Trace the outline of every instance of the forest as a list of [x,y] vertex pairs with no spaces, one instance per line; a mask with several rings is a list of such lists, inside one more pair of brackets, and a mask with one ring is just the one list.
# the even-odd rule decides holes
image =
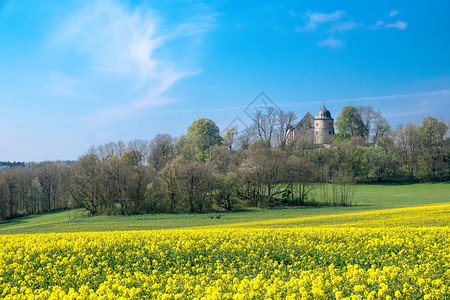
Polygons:
[[426,117],[418,124],[399,124],[394,131],[380,112],[369,106],[345,106],[335,121],[336,134],[331,145],[314,145],[313,132],[306,132],[294,140],[288,140],[287,133],[296,124],[297,118],[294,113],[280,111],[270,107],[256,113],[251,126],[239,132],[234,128],[228,128],[222,134],[214,121],[206,118],[197,119],[188,127],[185,134],[178,137],[160,133],[151,140],[133,140],[127,143],[120,141],[92,147],[75,162],[3,163],[0,172],[0,220],[42,212],[79,207],[87,209],[92,215],[162,213],[199,213],[215,210],[230,210],[246,207],[265,207],[315,205],[351,205],[354,183],[361,182],[385,183],[390,182],[444,182],[450,180],[450,139],[448,135],[449,123],[432,117]]

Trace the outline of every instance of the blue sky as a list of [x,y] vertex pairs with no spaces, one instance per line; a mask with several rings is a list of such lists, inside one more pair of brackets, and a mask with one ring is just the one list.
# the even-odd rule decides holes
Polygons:
[[450,119],[450,3],[446,1],[285,1],[281,4],[277,1],[44,1],[0,0],[0,160],[32,161],[76,159],[91,146],[119,140],[150,139],[160,132],[180,136],[196,118],[207,117],[213,119],[222,130],[236,120],[249,121],[244,109],[263,91],[281,109],[294,112],[300,118],[309,111],[315,116],[324,102],[335,118],[346,105],[370,105],[380,110],[394,128],[400,123],[419,122],[426,116]]

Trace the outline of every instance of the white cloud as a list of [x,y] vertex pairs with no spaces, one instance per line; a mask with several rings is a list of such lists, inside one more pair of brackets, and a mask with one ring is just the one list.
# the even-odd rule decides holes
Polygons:
[[305,27],[301,28],[302,27],[297,27],[296,29],[297,31],[306,30],[312,30],[316,29],[317,25],[323,23],[327,23],[339,20],[345,13],[346,12],[342,11],[339,10],[332,13],[327,14],[323,13],[315,12],[306,13],[305,16],[307,18],[308,22]]
[[395,28],[401,30],[405,30],[407,27],[408,23],[407,23],[403,21],[398,21],[395,23],[385,23],[381,20],[378,20],[375,25],[371,26],[372,29],[377,29],[382,27],[385,28]]
[[390,11],[390,12],[388,16],[391,17],[392,17],[398,14],[400,12],[397,10],[394,10]]
[[348,30],[352,30],[358,27],[358,26],[352,19],[351,21],[340,23],[337,24],[331,27],[330,31],[333,32],[342,32]]
[[395,28],[400,30],[404,30],[406,29],[408,24],[405,22],[401,21],[397,21],[396,23],[385,24],[384,28]]
[[[162,95],[180,79],[195,75],[200,71],[183,68],[184,61],[174,62],[164,54],[164,48],[167,43],[175,39],[186,38],[193,36],[197,37],[211,28],[215,20],[215,15],[199,16],[189,16],[189,18],[170,28],[159,19],[153,11],[138,9],[131,9],[123,4],[112,0],[98,0],[88,5],[66,19],[52,36],[50,42],[52,46],[61,52],[67,52],[74,51],[82,56],[85,68],[84,80],[88,77],[94,77],[103,83],[109,80],[110,85],[119,84],[116,88],[121,90],[124,98],[115,100],[116,104],[110,104],[94,115],[93,119],[109,121],[128,117],[144,109],[157,105],[163,105],[171,101]],[[109,93],[103,89],[97,88],[95,98],[109,98]],[[165,32],[160,31],[164,28]]]
[[145,15],[138,11],[130,12],[124,7],[112,1],[96,1],[68,18],[54,35],[52,41],[55,46],[62,48],[70,48],[85,55],[90,61],[92,69],[115,73],[141,73],[141,75],[149,75],[157,69],[158,61],[151,57],[152,52],[162,46],[162,38],[155,35],[155,28],[158,22],[149,12]]
[[373,29],[377,29],[383,26],[384,24],[385,23],[381,20],[377,20],[375,25],[373,25],[369,28]]
[[343,42],[340,40],[333,37],[330,37],[326,39],[319,42],[318,45],[321,47],[338,48],[342,48],[343,46]]

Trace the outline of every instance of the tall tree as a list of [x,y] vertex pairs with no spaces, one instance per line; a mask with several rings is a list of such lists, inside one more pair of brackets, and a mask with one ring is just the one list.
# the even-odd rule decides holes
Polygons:
[[387,151],[380,147],[372,147],[367,148],[366,154],[368,167],[368,175],[376,178],[380,184],[385,178],[390,178],[394,176],[395,172],[396,162],[393,155],[392,151]]
[[167,196],[169,200],[170,212],[175,213],[179,211],[181,207],[182,203],[181,204],[182,193],[180,187],[180,183],[178,179],[179,170],[183,160],[185,160],[180,156],[167,163],[163,169],[158,172],[158,177],[165,183]]
[[428,180],[436,181],[437,180],[442,181],[445,169],[446,169],[445,157],[444,142],[444,137],[447,132],[448,128],[444,122],[432,117],[427,117],[422,120],[420,129],[422,140],[422,144],[425,150],[422,156],[424,161],[422,168]]
[[187,154],[190,159],[189,154],[193,155],[193,156],[202,161],[205,161],[208,155],[209,150],[212,146],[221,144],[222,140],[218,126],[210,119],[204,118],[200,118],[195,121],[187,128],[186,135],[186,143],[183,147],[183,154]]
[[382,118],[383,118],[382,115],[381,111],[375,111],[371,105],[367,106],[358,106],[357,109],[359,113],[361,116],[366,132],[366,138],[369,139],[370,137],[372,126],[377,123],[376,122]]
[[107,197],[107,191],[104,182],[104,169],[102,165],[102,162],[99,158],[96,153],[91,151],[79,158],[79,159],[72,168],[71,173],[71,183],[69,189],[69,191],[73,199],[81,206],[85,208],[93,215],[97,215],[105,205]]
[[139,163],[139,164],[144,165],[147,163],[151,148],[150,147],[150,142],[147,140],[137,139],[135,139],[127,143],[127,148],[133,155]]
[[239,178],[235,172],[230,172],[223,174],[215,174],[214,183],[214,192],[211,194],[216,201],[217,205],[229,211],[232,210],[235,204],[238,203],[238,191],[240,187],[240,183]]
[[290,190],[294,203],[298,205],[303,205],[307,198],[309,193],[314,189],[315,185],[314,183],[317,181],[317,176],[316,171],[313,164],[309,162],[302,158],[293,155],[288,158],[287,163],[287,178]]
[[396,132],[396,146],[399,152],[403,165],[406,169],[407,174],[409,175],[410,179],[416,179],[417,177],[418,165],[419,159],[422,149],[421,144],[421,140],[422,140],[420,127],[416,124],[411,123],[405,125],[401,124],[397,127]]
[[275,203],[275,196],[282,194],[287,188],[284,184],[286,181],[286,153],[280,149],[271,147],[263,141],[260,142],[252,144],[247,153],[247,157],[241,167],[240,173],[244,181],[248,180],[252,180],[256,186],[264,189],[261,194],[261,190],[258,191],[258,197],[262,197],[259,199],[266,199],[265,204],[272,207]]
[[120,158],[121,174],[123,185],[121,192],[121,206],[122,214],[129,214],[144,213],[144,204],[146,188],[151,179],[151,175],[146,167],[142,165],[140,160],[136,158],[132,151],[127,150]]
[[56,207],[57,199],[59,192],[59,187],[61,187],[62,176],[61,171],[55,163],[49,162],[44,162],[39,165],[38,170],[38,178],[42,188],[42,192],[45,200],[46,200],[45,206],[44,206],[47,211],[53,210]]
[[264,110],[258,110],[256,114],[254,115],[253,120],[252,126],[253,131],[256,135],[259,140],[270,146],[273,144],[276,133],[278,122],[278,111],[273,107],[268,107]]
[[150,145],[150,151],[148,157],[148,161],[149,165],[153,167],[157,172],[165,167],[167,163],[173,159],[175,155],[175,139],[168,134],[157,134],[155,138],[151,140]]
[[282,149],[286,149],[287,135],[289,130],[294,127],[294,123],[297,119],[297,116],[292,112],[291,111],[286,113],[282,111],[278,111],[277,118],[278,116],[278,123],[276,137],[277,135],[277,146],[278,146]]
[[238,151],[232,150],[225,146],[212,146],[210,153],[210,158],[208,161],[208,163],[215,172],[223,174],[236,171],[239,164],[240,157]]
[[178,167],[177,178],[180,185],[181,189],[187,197],[188,202],[191,213],[196,213],[204,211],[211,207],[211,202],[208,200],[207,195],[211,188],[211,183],[212,177],[206,164],[196,160],[181,160]]
[[365,138],[367,135],[367,129],[364,123],[361,115],[357,108],[353,106],[345,106],[342,110],[336,119],[335,124],[337,131],[336,137],[340,139],[348,139],[352,137],[361,137]]
[[394,139],[394,133],[391,127],[388,122],[384,117],[379,117],[375,122],[373,141],[375,145],[380,146],[386,149],[391,146],[392,146]]
[[229,127],[222,135],[222,137],[223,145],[227,147],[231,150],[232,149],[238,135],[238,132],[236,128],[234,127]]

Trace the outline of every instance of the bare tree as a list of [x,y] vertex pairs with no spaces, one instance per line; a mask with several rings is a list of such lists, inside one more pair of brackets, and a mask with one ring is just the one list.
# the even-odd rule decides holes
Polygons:
[[144,165],[146,165],[150,152],[150,142],[147,140],[135,139],[127,143],[127,148],[135,157],[139,164]]
[[162,179],[166,186],[167,195],[169,200],[170,208],[170,212],[173,213],[177,212],[181,203],[181,197],[180,184],[178,178],[179,168],[181,163],[182,157],[178,157],[166,164],[164,168],[158,172],[158,177]]
[[225,174],[215,174],[214,179],[214,191],[212,195],[218,205],[229,211],[233,208],[236,203],[238,203],[238,191],[240,187],[240,183],[239,178],[235,172],[229,172]]
[[316,185],[315,183],[318,179],[313,164],[309,162],[302,158],[294,156],[290,156],[287,161],[287,181],[291,195],[295,204],[303,205],[307,199],[309,193],[314,189]]
[[286,113],[282,111],[278,111],[278,115],[277,134],[276,132],[277,140],[277,146],[281,147],[283,149],[287,148],[286,147],[287,135],[289,130],[294,127],[294,123],[297,119],[296,115],[292,112],[288,112]]
[[417,124],[409,123],[411,124],[404,125],[402,124],[397,127],[396,132],[396,145],[399,151],[403,164],[407,169],[408,174],[411,179],[415,179],[417,174],[418,162],[421,150],[421,133]]
[[81,206],[85,208],[93,215],[97,215],[101,209],[105,206],[107,195],[104,183],[104,169],[100,160],[96,153],[89,152],[80,158],[72,168],[71,173],[71,183],[69,187],[69,191],[73,199]]
[[274,136],[275,138],[278,122],[278,111],[273,107],[269,107],[264,110],[266,111],[258,110],[254,117],[252,127],[258,138],[258,139],[271,146],[273,142]]
[[126,149],[126,144],[122,141],[115,142],[117,143],[112,142],[96,147],[98,148],[93,148],[89,149],[89,152],[96,153],[100,159],[104,160],[115,155],[118,157],[122,156],[122,155],[127,148]]
[[[269,207],[274,205],[275,196],[283,193],[288,188],[283,184],[286,180],[286,159],[285,152],[277,148],[272,148],[264,142],[252,144],[248,151],[248,156],[244,161],[241,167],[240,173],[243,180],[249,182],[253,181],[256,187],[263,187],[264,189],[262,194],[260,190],[256,191],[258,195],[266,199],[266,203]],[[246,195],[246,193],[241,193],[241,195]]]
[[225,146],[216,146],[211,147],[210,152],[210,158],[208,162],[212,169],[219,173],[224,174],[230,171],[235,171],[239,164],[239,152],[232,150]]
[[378,146],[382,146],[383,148],[387,148],[392,144],[394,140],[394,136],[393,131],[391,127],[385,118],[381,116],[375,120],[374,126],[375,124],[373,139],[374,144]]
[[206,197],[211,187],[211,176],[210,171],[204,163],[196,160],[184,160],[179,162],[179,166],[177,176],[181,188],[187,196],[189,207],[191,213],[204,211],[210,208],[211,204]]
[[38,167],[37,176],[41,185],[42,191],[43,196],[46,202],[44,206],[47,211],[53,210],[57,205],[58,198],[59,194],[59,188],[61,187],[62,177],[61,171],[59,167],[55,163],[51,162],[42,162]]
[[237,148],[244,151],[245,150],[253,143],[256,138],[256,135],[255,130],[253,126],[250,126],[240,132],[240,133],[237,137],[237,144],[238,144]]
[[358,106],[357,109],[361,116],[364,123],[365,128],[367,132],[366,136],[368,140],[370,137],[372,126],[374,124],[382,118],[382,114],[379,110],[375,111],[373,107],[370,105],[368,106]]
[[154,169],[158,171],[164,168],[168,162],[174,158],[175,154],[175,139],[171,136],[167,134],[158,134],[155,138],[151,140],[150,145],[150,151],[148,157],[148,161],[149,165],[153,167]]

